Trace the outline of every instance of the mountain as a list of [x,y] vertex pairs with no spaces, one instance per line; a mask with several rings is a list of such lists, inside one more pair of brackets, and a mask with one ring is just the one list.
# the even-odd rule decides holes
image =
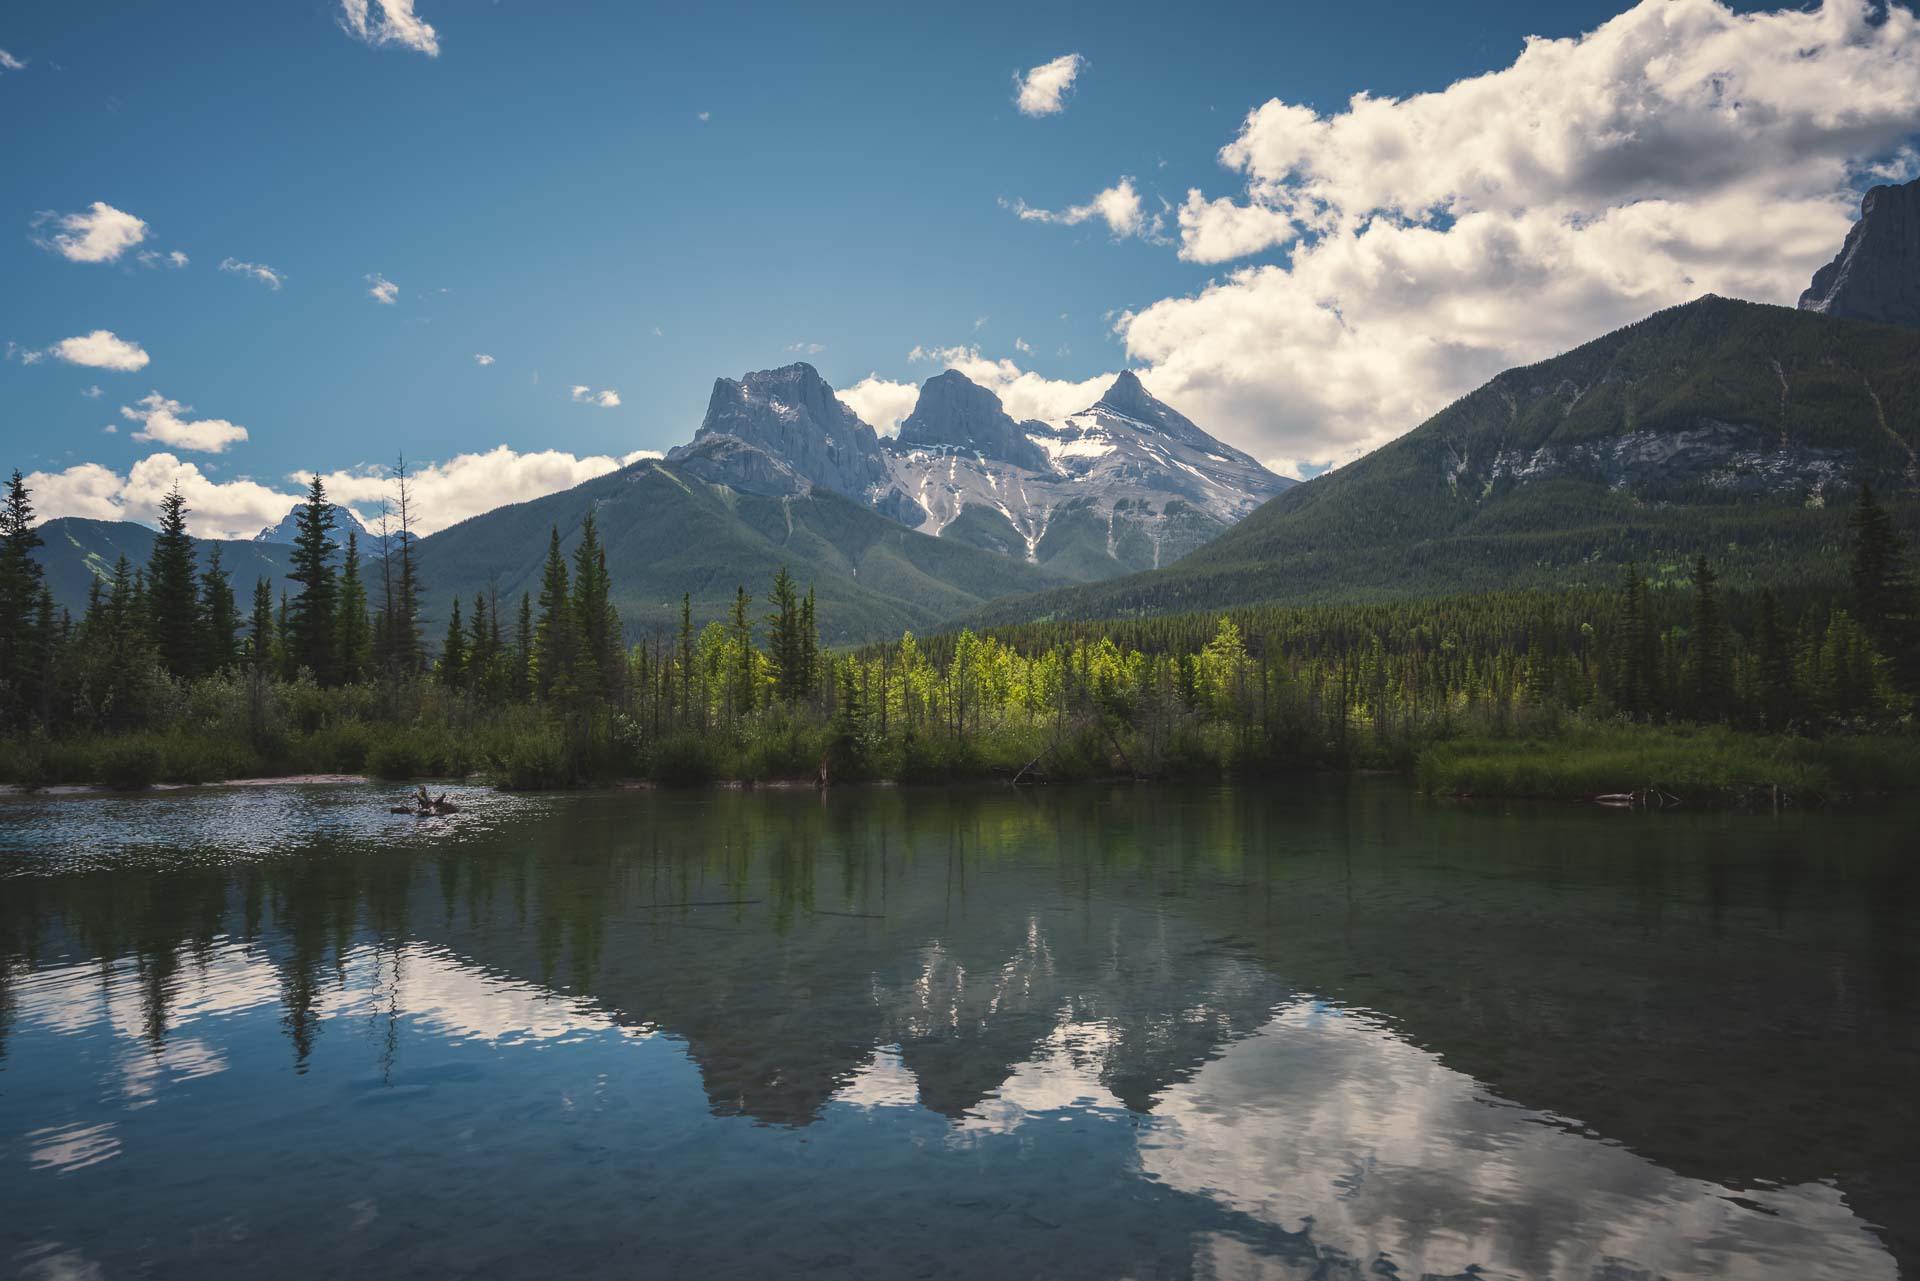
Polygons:
[[1268,471],[1252,458],[1216,440],[1147,392],[1133,373],[1124,371],[1096,404],[1056,424],[1012,420],[993,393],[951,370],[925,382],[918,401],[897,438],[888,442],[893,492],[911,498],[890,513],[916,529],[1032,563],[1072,579],[1093,580],[1170,563],[1200,546],[1292,483]]
[[667,461],[702,479],[747,493],[793,496],[821,488],[859,502],[911,529],[1043,568],[1052,575],[1082,582],[1167,564],[1198,547],[1291,483],[1218,441],[1148,393],[1132,372],[1122,373],[1098,403],[1058,424],[1013,420],[993,393],[952,370],[927,380],[897,439],[883,441],[843,403],[810,364],[798,364],[715,382],[707,413],[692,442],[670,452]]
[[1710,296],[1660,313],[1545,362],[1504,372],[1410,432],[1356,462],[1288,490],[1173,567],[1109,582],[996,603],[976,617],[987,622],[1172,612],[1266,602],[1391,598],[1453,591],[1613,582],[1629,559],[1658,574],[1679,571],[1698,552],[1712,556],[1729,585],[1794,584],[1830,588],[1845,580],[1846,504],[1863,480],[1884,492],[1908,528],[1916,527],[1915,487],[1920,478],[1920,332]]
[[428,641],[436,644],[454,594],[467,603],[477,593],[498,591],[503,608],[516,609],[522,592],[538,595],[549,529],[557,527],[568,555],[577,545],[585,513],[592,509],[613,578],[613,597],[632,638],[677,626],[682,594],[690,594],[697,623],[725,617],[741,584],[756,598],[752,614],[758,621],[769,585],[782,564],[817,591],[822,638],[830,645],[897,636],[904,630],[924,631],[1007,591],[1031,591],[1065,583],[1056,575],[974,548],[925,537],[824,486],[807,484],[791,493],[756,493],[704,479],[684,463],[763,452],[741,440],[723,444],[704,437],[673,461],[645,460],[563,492],[487,512],[421,539],[416,546],[426,593]]
[[[292,545],[298,535],[298,517],[306,504],[298,503],[276,524],[263,529],[251,540],[257,543]],[[333,504],[331,508],[334,518],[333,536],[343,542],[349,530],[354,531],[364,545],[370,536],[364,522],[347,507]]]
[[1835,317],[1909,326],[1920,326],[1920,179],[1900,186],[1882,185],[1868,191],[1862,201],[1860,218],[1849,231],[1838,257],[1818,271],[1799,301],[1799,308]]
[[[148,562],[156,535],[153,529],[135,522],[66,517],[47,520],[37,528],[43,544],[33,555],[42,566],[57,606],[71,611],[77,619],[84,610],[92,581],[107,582],[119,557],[124,555],[132,567],[142,570]],[[219,547],[223,567],[230,575],[241,610],[247,610],[256,579],[267,578],[278,598],[278,582],[291,567],[292,545],[254,540],[195,540],[202,569],[207,563],[213,548]]]

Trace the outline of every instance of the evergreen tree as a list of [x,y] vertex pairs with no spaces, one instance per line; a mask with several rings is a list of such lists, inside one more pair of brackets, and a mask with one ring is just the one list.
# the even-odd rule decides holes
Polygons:
[[237,635],[240,625],[237,605],[229,576],[223,567],[220,545],[216,542],[210,546],[208,564],[201,576],[201,594],[197,622],[197,670],[208,674],[220,672],[235,666],[239,658]]
[[350,684],[365,678],[372,661],[372,640],[367,596],[361,575],[361,565],[356,532],[350,529],[339,582],[336,647],[339,678]]
[[1792,659],[1788,639],[1779,624],[1777,603],[1772,590],[1765,590],[1760,597],[1758,622],[1755,634],[1757,720],[1766,731],[1776,733],[1784,731],[1792,718],[1796,703]]
[[256,676],[264,676],[275,669],[274,652],[275,625],[272,594],[268,579],[258,578],[254,591],[249,635],[250,663]]
[[45,649],[49,639],[37,626],[37,603],[43,592],[43,571],[32,552],[43,544],[34,526],[30,494],[20,470],[13,471],[4,503],[0,503],[0,724],[20,724],[39,699]]
[[1717,579],[1703,554],[1697,558],[1693,570],[1692,619],[1687,656],[1687,690],[1690,709],[1697,719],[1708,722],[1724,720],[1731,711],[1732,697],[1731,656],[1726,627],[1716,594]]
[[585,699],[617,699],[622,652],[619,621],[611,600],[611,582],[593,513],[589,510],[583,522],[581,542],[575,550],[572,586],[572,606],[580,639],[581,657],[578,679],[579,694]]
[[570,703],[578,693],[575,672],[578,660],[578,637],[567,569],[556,527],[550,530],[549,548],[543,572],[539,603],[539,619],[535,630],[534,671],[536,688],[542,701]]
[[177,484],[162,501],[158,533],[151,549],[146,578],[146,596],[149,619],[148,634],[166,671],[179,680],[198,674],[200,599],[196,582],[195,549],[186,529],[186,505]]
[[1619,652],[1615,682],[1615,701],[1620,709],[1636,719],[1648,717],[1654,709],[1654,694],[1658,639],[1649,616],[1645,583],[1636,564],[1629,563],[1625,571],[1623,596],[1617,642]]
[[776,575],[769,599],[775,611],[766,618],[769,628],[769,654],[774,670],[776,700],[784,703],[796,702],[806,694],[806,648],[801,635],[801,615],[795,585],[786,567],[782,565]]
[[511,694],[516,703],[525,703],[531,700],[533,687],[531,667],[534,650],[534,637],[530,593],[523,592],[518,617],[512,667]]
[[733,696],[736,715],[751,716],[756,701],[754,687],[755,655],[752,643],[752,630],[749,616],[750,598],[744,586],[737,586],[730,627],[735,667]]
[[[377,632],[379,645],[373,661],[389,676],[409,677],[420,672],[422,661],[419,627],[419,601],[422,588],[415,565],[414,528],[416,518],[406,463],[402,455],[389,474],[395,488],[393,506],[382,513],[381,555],[382,595]],[[397,521],[397,530],[388,521]]]
[[694,714],[694,643],[690,599],[690,593],[683,593],[683,598],[678,638],[678,666],[682,692],[683,708],[687,723],[691,724]]
[[810,584],[802,605],[799,624],[802,682],[800,693],[802,697],[810,697],[820,690],[818,632],[816,619],[814,586]]
[[321,684],[332,684],[338,677],[338,582],[331,558],[338,546],[330,536],[335,519],[319,475],[313,475],[307,502],[298,510],[292,569],[286,577],[301,586],[301,594],[293,599],[285,632],[292,667],[310,669]]
[[1915,588],[1905,565],[1905,546],[1888,513],[1876,500],[1869,486],[1863,485],[1848,523],[1855,537],[1850,569],[1854,620],[1891,661],[1902,686],[1920,686],[1920,607],[1916,607]]
[[453,599],[439,666],[441,684],[454,689],[460,688],[466,683],[467,665],[466,635],[462,620],[458,596]]

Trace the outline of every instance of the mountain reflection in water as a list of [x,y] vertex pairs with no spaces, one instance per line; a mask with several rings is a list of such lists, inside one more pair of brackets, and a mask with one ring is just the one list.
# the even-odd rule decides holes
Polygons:
[[750,1275],[1205,1277],[1893,1278],[1918,1266],[1920,973],[1911,813],[1642,816],[1425,804],[1394,783],[1253,789],[639,793],[524,799],[474,791],[451,820],[389,820],[376,788],[272,788],[0,801],[0,1276],[321,1274]]

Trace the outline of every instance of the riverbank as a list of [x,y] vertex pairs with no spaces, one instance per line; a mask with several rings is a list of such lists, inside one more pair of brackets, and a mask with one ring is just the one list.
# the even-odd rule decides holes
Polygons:
[[1386,741],[1342,751],[1337,744],[1297,744],[1286,753],[1240,751],[1232,737],[1200,736],[1152,756],[1153,769],[1138,766],[1145,753],[1110,728],[1088,726],[1054,737],[1040,727],[967,739],[854,740],[799,726],[737,746],[693,734],[667,739],[649,752],[629,751],[615,741],[568,744],[551,732],[529,727],[458,734],[442,729],[400,729],[386,735],[326,730],[265,753],[179,731],[48,742],[0,744],[0,783],[14,791],[138,790],[156,787],[468,778],[508,790],[554,790],[584,785],[779,786],[868,783],[930,785],[1258,779],[1314,773],[1396,773],[1432,797],[1585,801],[1611,796],[1626,804],[1759,805],[1826,803],[1920,789],[1920,737],[1909,735],[1766,736],[1713,728],[1574,725],[1548,735]]

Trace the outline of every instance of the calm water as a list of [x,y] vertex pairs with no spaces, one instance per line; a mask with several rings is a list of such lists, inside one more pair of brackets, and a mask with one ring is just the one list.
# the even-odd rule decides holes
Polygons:
[[1205,1278],[1886,1278],[1920,1275],[1920,809],[1776,818],[1470,808],[1422,802],[1400,785],[1299,782],[1258,789],[641,793],[532,799],[462,791],[466,812],[430,822],[388,816],[389,790],[339,786],[0,801],[0,1277],[771,1276]]

